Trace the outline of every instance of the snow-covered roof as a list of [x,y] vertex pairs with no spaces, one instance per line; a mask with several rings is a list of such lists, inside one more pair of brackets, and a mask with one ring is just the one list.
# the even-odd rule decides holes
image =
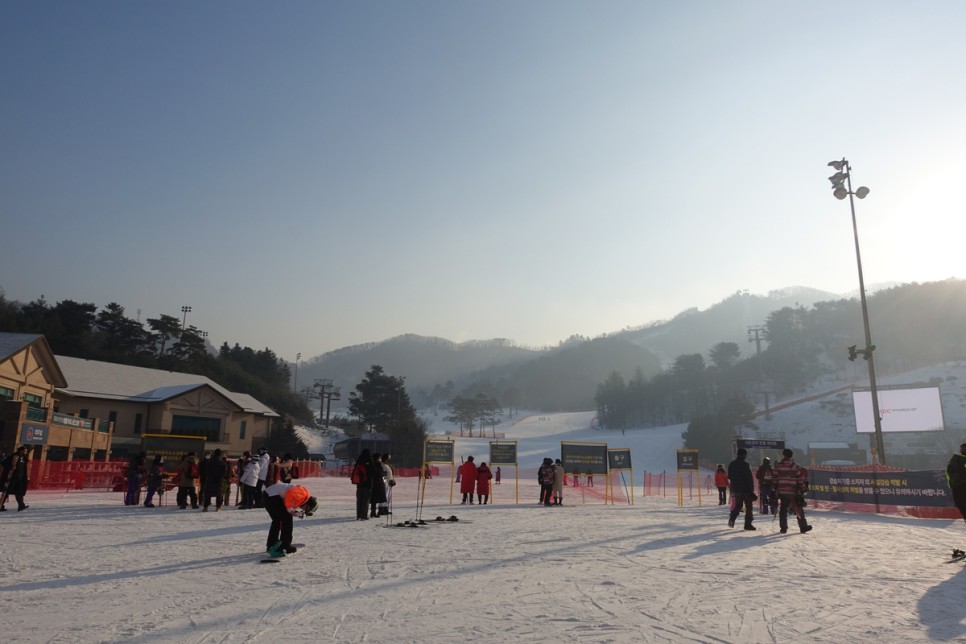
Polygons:
[[176,397],[202,386],[209,386],[243,410],[255,414],[278,418],[277,413],[250,395],[230,391],[205,376],[61,356],[55,357],[66,377],[67,386],[57,390],[69,395],[80,397],[143,402],[158,402]]

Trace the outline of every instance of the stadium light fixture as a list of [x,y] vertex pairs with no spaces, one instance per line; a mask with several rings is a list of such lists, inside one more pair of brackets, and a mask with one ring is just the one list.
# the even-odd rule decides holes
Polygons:
[[857,227],[853,196],[863,200],[869,193],[869,188],[862,186],[853,192],[851,185],[851,168],[847,160],[843,159],[829,162],[828,166],[838,171],[828,180],[832,183],[833,195],[840,200],[849,197],[859,281],[860,296],[866,347],[858,350],[854,345],[848,348],[850,361],[854,361],[859,354],[867,361],[868,367],[875,434],[875,460],[885,466],[886,460],[878,399],[874,359],[875,346],[872,341]]

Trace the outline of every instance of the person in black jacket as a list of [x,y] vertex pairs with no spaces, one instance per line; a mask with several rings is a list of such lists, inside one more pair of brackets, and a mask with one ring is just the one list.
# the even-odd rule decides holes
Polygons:
[[224,459],[221,449],[216,449],[210,457],[205,468],[205,475],[202,492],[203,496],[203,512],[207,512],[210,505],[211,497],[214,496],[216,501],[216,512],[219,511],[222,505],[222,482],[227,474],[228,464]]
[[948,463],[946,470],[947,481],[952,494],[954,504],[966,522],[966,443],[961,444],[959,453],[953,455]]
[[754,479],[750,466],[746,461],[747,451],[743,448],[738,448],[735,459],[728,465],[728,476],[731,488],[733,503],[728,522],[729,527],[734,527],[737,516],[744,507],[744,530],[755,530],[753,523],[753,503],[757,498],[754,492]]
[[372,457],[368,449],[363,449],[357,459],[352,471],[351,478],[351,482],[356,485],[356,506],[357,520],[368,520],[369,505],[375,473]]
[[6,511],[4,504],[9,496],[14,496],[18,505],[18,511],[26,510],[29,506],[24,501],[24,497],[27,491],[29,480],[29,460],[26,446],[22,446],[4,459],[0,476],[0,491],[2,495],[0,499],[0,511]]

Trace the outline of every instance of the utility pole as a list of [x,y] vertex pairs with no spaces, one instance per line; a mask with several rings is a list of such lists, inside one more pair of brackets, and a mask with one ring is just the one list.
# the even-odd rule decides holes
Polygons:
[[327,399],[325,422],[325,426],[328,428],[331,408],[331,400],[341,400],[341,387],[336,387],[330,384],[325,390],[324,395]]
[[765,417],[767,420],[771,418],[769,407],[769,392],[765,386],[761,350],[761,345],[764,340],[765,327],[757,325],[747,327],[748,330],[749,342],[755,342],[759,377],[759,391],[764,397]]
[[325,409],[326,391],[332,384],[332,379],[315,379],[314,382],[313,389],[317,389],[319,392],[312,397],[320,399],[320,405],[319,422],[321,424],[325,415]]

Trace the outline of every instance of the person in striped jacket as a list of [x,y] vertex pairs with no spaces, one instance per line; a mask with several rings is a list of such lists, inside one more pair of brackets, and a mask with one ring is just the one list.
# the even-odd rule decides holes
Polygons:
[[774,470],[775,489],[779,499],[779,524],[781,533],[786,533],[788,528],[787,520],[789,509],[796,515],[801,534],[811,530],[812,526],[807,524],[804,511],[798,499],[806,490],[807,481],[804,470],[794,462],[792,449],[785,448],[782,453],[784,458],[775,465]]

